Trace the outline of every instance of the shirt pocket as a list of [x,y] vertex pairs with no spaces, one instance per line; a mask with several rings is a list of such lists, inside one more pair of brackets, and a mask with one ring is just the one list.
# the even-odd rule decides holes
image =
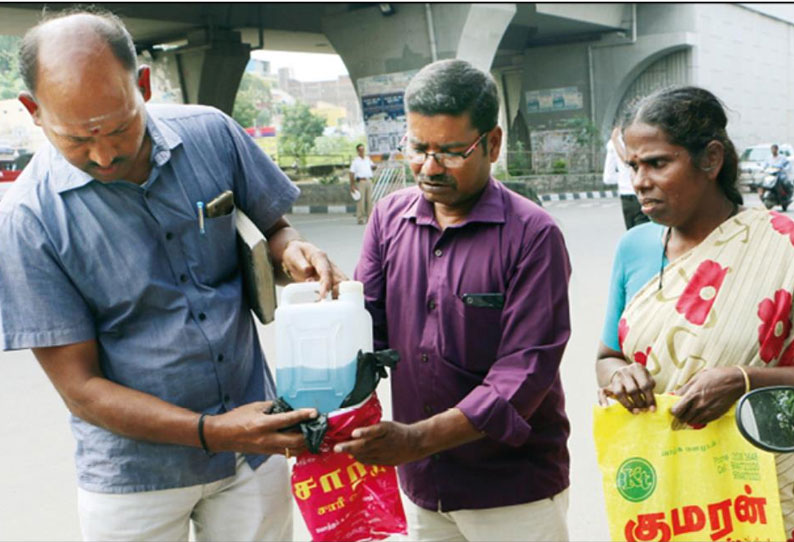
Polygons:
[[194,270],[200,283],[211,286],[221,283],[229,279],[236,272],[237,266],[236,208],[229,213],[218,217],[204,219],[204,234],[199,234],[199,266]]
[[501,320],[504,301],[504,295],[495,291],[488,293],[467,293],[456,296],[456,311],[461,321],[459,335],[454,342],[458,344],[461,349],[457,356],[463,367],[468,370],[486,374],[495,361],[501,341],[502,327]]

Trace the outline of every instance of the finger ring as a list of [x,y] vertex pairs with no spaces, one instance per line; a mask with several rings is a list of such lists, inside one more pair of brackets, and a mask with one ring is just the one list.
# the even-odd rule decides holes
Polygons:
[[288,460],[291,456],[290,453],[290,450],[287,446],[285,449],[285,456]]

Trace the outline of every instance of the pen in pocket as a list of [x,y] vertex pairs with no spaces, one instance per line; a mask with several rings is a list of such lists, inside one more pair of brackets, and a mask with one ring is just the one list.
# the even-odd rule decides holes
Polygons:
[[204,203],[201,201],[196,202],[198,214],[198,225],[201,236],[205,234],[204,215]]

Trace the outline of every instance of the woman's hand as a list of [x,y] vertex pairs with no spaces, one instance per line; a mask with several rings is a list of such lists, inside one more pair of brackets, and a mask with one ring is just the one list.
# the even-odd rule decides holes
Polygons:
[[635,414],[648,410],[655,411],[656,407],[653,393],[655,382],[646,367],[638,363],[629,363],[613,372],[608,384],[599,389],[599,405],[608,406],[608,397],[616,400],[628,410]]
[[679,421],[691,425],[704,425],[722,416],[743,394],[745,390],[745,382],[742,372],[736,367],[719,367],[704,370],[696,374],[683,386],[675,392],[682,398],[672,407],[671,412]]
[[613,349],[600,342],[598,351],[596,365],[596,372],[598,381],[601,386],[598,391],[599,405],[608,406],[608,398],[612,398],[618,401],[627,409],[635,414],[648,410],[655,411],[655,402],[653,392],[656,383],[644,365],[626,360],[622,352]]

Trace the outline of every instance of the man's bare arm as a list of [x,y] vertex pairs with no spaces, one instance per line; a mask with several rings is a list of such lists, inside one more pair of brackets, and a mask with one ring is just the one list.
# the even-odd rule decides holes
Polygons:
[[[99,364],[98,346],[95,340],[67,345],[32,349],[35,356],[69,409],[75,416],[120,435],[139,440],[200,447],[197,426],[199,414],[164,401],[156,397],[115,383],[104,377]],[[297,451],[303,448],[303,436],[293,433],[279,433],[275,430],[310,418],[314,412],[304,410],[275,415],[264,415],[267,403],[259,402],[243,406],[221,415],[206,418],[205,437],[211,451],[234,451],[252,453],[283,453],[287,447]]]

